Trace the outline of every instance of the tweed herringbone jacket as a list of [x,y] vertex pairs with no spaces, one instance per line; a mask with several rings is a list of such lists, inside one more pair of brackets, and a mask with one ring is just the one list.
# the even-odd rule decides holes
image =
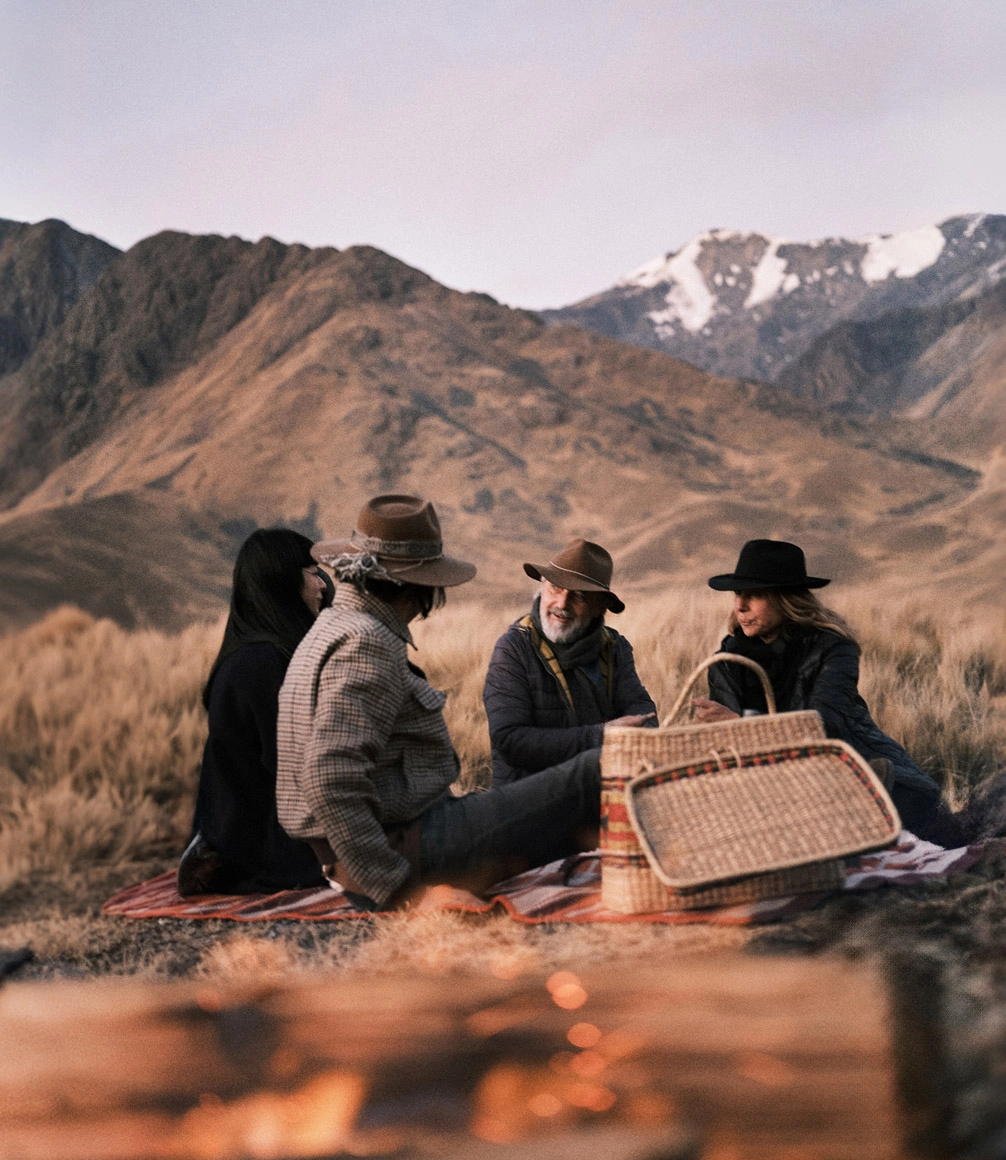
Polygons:
[[408,667],[407,646],[413,641],[407,626],[385,602],[346,584],[339,585],[332,608],[323,611],[292,657],[279,697],[277,802],[279,821],[293,838],[327,839],[337,859],[372,900],[383,905],[409,878],[410,864],[389,843],[383,827],[411,821],[445,791],[457,775],[458,765],[442,713],[445,695]]

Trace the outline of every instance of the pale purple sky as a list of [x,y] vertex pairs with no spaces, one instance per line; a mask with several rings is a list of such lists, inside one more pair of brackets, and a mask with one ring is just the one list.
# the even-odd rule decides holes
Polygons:
[[336,245],[373,243],[457,289],[482,289],[509,303],[534,307],[565,304],[604,288],[625,273],[710,227],[755,230],[796,240],[895,232],[972,211],[1006,212],[1006,5],[1000,0],[190,0],[0,0],[0,216],[28,222],[55,216],[124,248],[164,228]]

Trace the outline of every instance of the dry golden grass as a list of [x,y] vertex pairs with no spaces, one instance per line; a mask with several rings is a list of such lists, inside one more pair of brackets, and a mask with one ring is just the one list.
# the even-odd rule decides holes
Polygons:
[[901,742],[924,768],[942,784],[953,806],[964,805],[971,793],[1002,760],[1006,739],[1003,723],[1006,706],[1006,642],[1002,614],[997,611],[965,621],[953,610],[920,608],[913,603],[887,610],[874,604],[861,607],[847,600],[843,606],[862,635],[864,648],[860,689],[880,726]]
[[[206,724],[199,693],[221,635],[221,624],[198,624],[173,637],[152,631],[130,632],[64,607],[23,632],[0,639],[0,890],[45,867],[77,871],[93,865],[139,860],[181,847],[188,829]],[[884,607],[848,593],[837,605],[859,632],[864,647],[862,689],[880,725],[905,744],[921,764],[941,780],[956,805],[996,767],[1003,742],[996,710],[1006,695],[1006,654],[1000,624],[950,621],[936,609],[918,609],[916,605]],[[447,720],[462,761],[464,786],[473,788],[488,781],[490,746],[481,701],[482,682],[494,641],[521,609],[468,606],[448,607],[415,626],[419,660],[434,684],[448,691]],[[668,711],[687,672],[719,644],[727,602],[719,595],[668,590],[664,596],[639,598],[614,622],[634,643],[638,669],[663,714]]]
[[490,970],[503,976],[527,973],[547,973],[564,968],[584,970],[610,965],[615,940],[619,961],[653,964],[667,957],[741,949],[750,937],[745,928],[699,924],[674,926],[647,923],[618,925],[590,924],[567,926],[559,939],[551,926],[527,926],[496,915],[478,918],[454,912],[439,911],[422,914],[396,914],[372,921],[369,937],[351,943],[326,937],[329,932],[317,927],[306,929],[298,945],[282,939],[264,939],[257,933],[241,931],[218,940],[201,957],[195,973],[219,978],[247,976],[289,976],[292,972],[334,968],[368,974],[401,975],[412,970],[451,975]]
[[150,631],[127,633],[108,620],[97,621],[74,608],[61,608],[27,630],[0,640],[0,889],[40,868],[60,867],[69,872],[91,863],[130,860],[159,845],[177,841],[187,828],[205,731],[205,716],[200,701],[201,685],[218,642],[220,627],[194,626],[173,637]]

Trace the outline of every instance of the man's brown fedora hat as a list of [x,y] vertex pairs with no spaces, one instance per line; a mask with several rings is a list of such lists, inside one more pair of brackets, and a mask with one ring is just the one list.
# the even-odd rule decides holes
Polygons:
[[317,542],[311,550],[314,558],[348,579],[364,579],[367,575],[430,587],[453,587],[471,580],[477,572],[473,564],[444,555],[442,536],[438,517],[432,504],[417,496],[392,494],[378,496],[368,501],[358,516],[355,529],[349,539]]
[[554,559],[543,565],[524,563],[523,567],[526,574],[536,580],[544,578],[556,586],[571,591],[600,592],[605,594],[607,608],[615,614],[624,610],[624,604],[610,589],[613,567],[612,557],[601,545],[578,538],[566,545]]

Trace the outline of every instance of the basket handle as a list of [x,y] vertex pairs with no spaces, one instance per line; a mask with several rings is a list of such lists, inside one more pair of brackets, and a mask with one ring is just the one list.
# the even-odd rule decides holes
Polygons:
[[666,728],[675,720],[691,692],[694,685],[700,675],[713,664],[725,661],[742,664],[753,670],[758,675],[765,695],[768,713],[775,714],[777,710],[773,691],[768,677],[763,667],[750,658],[732,653],[717,653],[703,660],[688,677],[682,690],[670,711],[661,722],[661,727]]

